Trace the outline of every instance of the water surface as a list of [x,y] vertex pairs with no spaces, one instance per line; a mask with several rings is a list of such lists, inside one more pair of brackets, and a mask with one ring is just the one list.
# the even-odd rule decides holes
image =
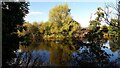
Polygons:
[[17,56],[12,63],[15,64],[19,64],[21,66],[29,66],[27,67],[32,66],[84,66],[89,65],[87,66],[102,67],[120,67],[119,65],[120,63],[120,49],[116,49],[116,51],[112,51],[113,47],[111,46],[110,45],[109,41],[108,41],[105,43],[101,46],[100,46],[96,44],[84,44],[69,42],[70,43],[58,42],[42,42],[35,44],[30,44],[29,46],[21,45],[20,46],[18,50],[18,51],[15,52]]

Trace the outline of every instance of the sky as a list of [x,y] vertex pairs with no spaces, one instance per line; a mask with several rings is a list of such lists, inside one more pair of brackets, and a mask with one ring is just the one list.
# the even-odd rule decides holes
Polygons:
[[27,14],[26,18],[25,16],[25,21],[27,22],[34,23],[32,22],[36,22],[40,23],[41,21],[45,22],[48,21],[49,17],[49,11],[55,6],[60,4],[64,4],[67,3],[69,8],[71,9],[71,15],[74,20],[78,22],[79,22],[82,27],[87,27],[89,24],[90,19],[91,15],[93,20],[95,17],[94,13],[96,12],[97,7],[103,7],[104,9],[105,5],[105,2],[65,2],[61,1],[63,2],[30,2],[29,10],[29,14]]

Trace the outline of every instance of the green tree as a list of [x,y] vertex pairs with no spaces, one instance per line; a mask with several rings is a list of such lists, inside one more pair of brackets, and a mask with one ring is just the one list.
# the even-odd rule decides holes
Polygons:
[[90,22],[90,27],[93,29],[97,29],[95,28],[100,27],[102,21],[104,17],[104,12],[102,8],[100,7],[98,7],[96,13],[94,14],[98,16],[94,19],[96,20],[90,20],[90,21],[89,24]]
[[[51,26],[52,30],[51,29],[52,33],[58,34],[59,32],[60,34],[60,29],[65,26],[66,26],[67,29],[68,27],[68,25],[72,19],[72,17],[70,15],[70,9],[69,9],[67,4],[63,4],[65,5],[58,5],[51,9],[49,13],[49,22],[50,22],[54,23],[52,27]],[[63,25],[64,25],[64,26],[63,27]]]
[[[22,31],[18,30],[17,32],[19,36],[20,37],[24,39],[22,40],[20,41],[27,45],[28,43],[28,45],[33,42],[35,43],[40,41],[41,37],[41,35],[39,29],[39,24],[37,22],[33,22],[33,24],[27,22],[25,23],[24,23],[22,27],[23,27],[23,30]],[[24,29],[25,26],[26,29]]]
[[57,38],[65,37],[63,38],[67,37],[66,38],[72,37],[73,32],[77,30],[80,26],[78,23],[79,22],[74,21],[71,16],[70,13],[70,9],[69,9],[67,4],[63,4],[65,5],[58,5],[51,9],[49,13],[49,22],[53,24],[52,25],[50,29],[50,33],[56,37]]
[[[94,14],[98,16],[94,19],[96,20],[90,20],[89,32],[88,33],[87,38],[88,36],[88,41],[89,41],[93,43],[93,42],[96,43],[100,43],[101,39],[103,42],[106,41],[108,38],[108,27],[105,25],[101,25],[101,23],[105,21],[104,17],[105,19],[105,14],[103,9],[100,7],[98,7],[96,13]],[[92,38],[92,39],[91,40],[91,38]]]
[[70,15],[70,9],[69,9],[67,4],[63,4],[65,5],[58,5],[51,9],[49,13],[49,21],[54,23],[58,23],[57,26],[61,26],[63,22],[64,23],[70,23],[68,22],[72,20],[72,19]]
[[14,57],[13,51],[17,49],[18,49],[19,45],[19,39],[16,33],[15,35],[13,32],[17,32],[17,25],[22,25],[24,21],[24,19],[23,19],[28,12],[28,8],[29,4],[28,2],[2,2],[2,57],[3,55],[2,59],[3,57],[2,61],[3,67],[7,66],[8,64],[5,63],[13,57]]
[[[110,36],[113,39],[117,41],[116,43],[118,43],[118,45],[120,45],[119,42],[120,41],[120,1],[119,0],[117,0],[115,5],[111,5],[111,6],[106,5],[107,11],[104,11],[105,17],[104,17],[106,22],[109,25],[109,34],[110,34]],[[113,8],[113,9],[115,12],[111,12],[109,11],[109,8]],[[113,6],[111,7],[111,6]],[[115,14],[115,13],[117,13]],[[109,20],[110,19],[110,20]],[[112,36],[111,36],[112,35]],[[115,39],[114,38],[115,38]]]

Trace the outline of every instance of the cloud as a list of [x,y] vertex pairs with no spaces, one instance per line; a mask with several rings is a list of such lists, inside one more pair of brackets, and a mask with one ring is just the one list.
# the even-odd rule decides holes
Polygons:
[[28,15],[39,15],[43,14],[43,12],[35,11],[31,12],[30,11]]
[[26,16],[24,19],[26,20],[24,21],[31,22],[35,22],[33,21],[39,22],[41,19],[40,18],[44,17],[45,13],[44,15],[44,12],[36,11],[30,11]]

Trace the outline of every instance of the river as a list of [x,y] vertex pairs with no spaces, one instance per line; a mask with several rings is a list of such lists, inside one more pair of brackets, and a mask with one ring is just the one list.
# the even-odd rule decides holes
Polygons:
[[28,46],[20,45],[18,50],[13,52],[15,53],[17,57],[12,59],[10,64],[12,65],[16,65],[26,67],[43,66],[75,66],[92,67],[98,67],[102,68],[103,67],[110,67],[108,68],[115,67],[120,68],[120,48],[119,50],[120,45],[116,50],[113,46],[110,46],[110,41],[108,41],[100,46],[96,44],[83,44],[77,43],[77,44],[70,41],[67,42],[69,43],[59,42],[42,42],[35,44],[36,43],[31,44]]

